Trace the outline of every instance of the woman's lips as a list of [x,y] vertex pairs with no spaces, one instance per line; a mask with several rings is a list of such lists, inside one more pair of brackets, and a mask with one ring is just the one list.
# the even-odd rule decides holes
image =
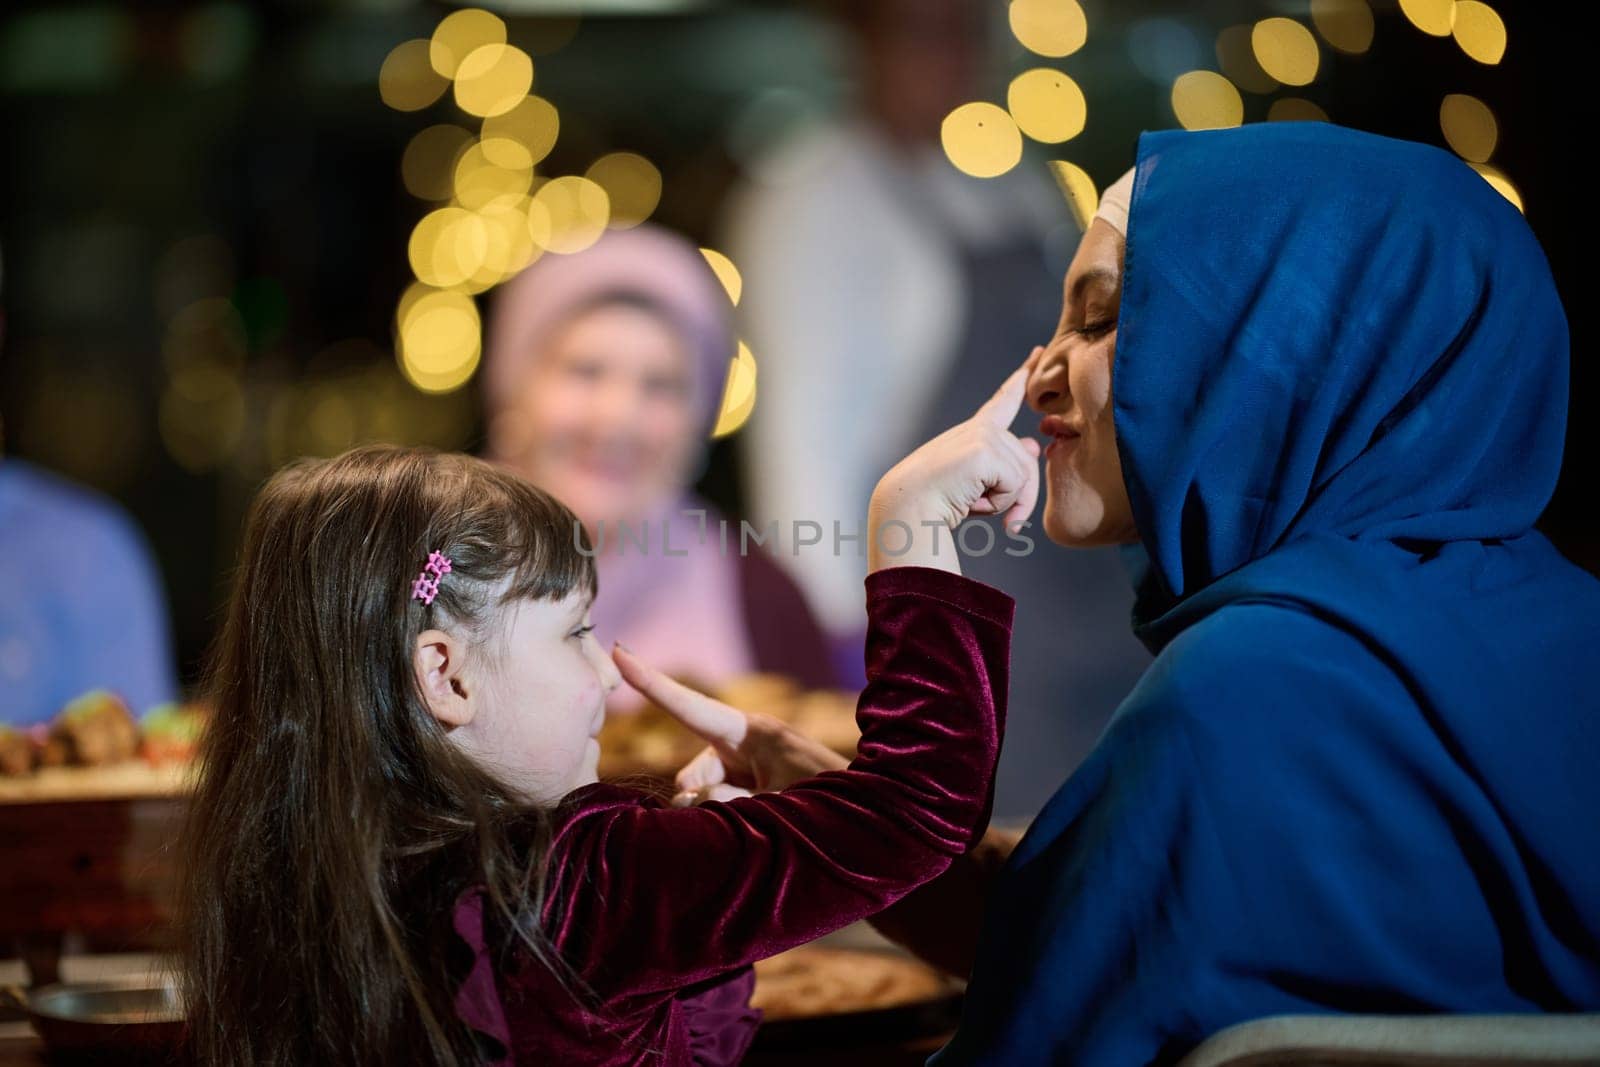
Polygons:
[[1081,437],[1080,431],[1060,416],[1048,414],[1040,423],[1040,433],[1052,438],[1044,450],[1046,457],[1075,449]]

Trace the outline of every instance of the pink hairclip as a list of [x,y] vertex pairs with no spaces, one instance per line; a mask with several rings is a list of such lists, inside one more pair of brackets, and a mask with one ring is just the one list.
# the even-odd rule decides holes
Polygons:
[[425,605],[431,605],[438,593],[440,581],[444,575],[452,571],[452,561],[439,551],[431,551],[424,568],[412,586],[412,599],[421,599]]

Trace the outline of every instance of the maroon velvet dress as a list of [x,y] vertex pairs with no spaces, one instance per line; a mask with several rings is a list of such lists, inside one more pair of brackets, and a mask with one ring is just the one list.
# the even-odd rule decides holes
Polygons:
[[682,1066],[734,1064],[745,1054],[760,1018],[747,1002],[753,981],[750,964],[876,913],[938,875],[979,840],[987,824],[1003,725],[1013,601],[999,590],[937,570],[901,566],[868,576],[867,685],[858,704],[859,754],[847,770],[825,773],[776,793],[681,809],[617,786],[597,783],[574,792],[564,802],[550,854],[552,894],[544,928],[588,995],[567,986],[525,953],[501,967],[486,948],[481,893],[469,889],[457,902],[454,926],[476,955],[455,1000],[460,1018],[482,1035],[495,1063]]

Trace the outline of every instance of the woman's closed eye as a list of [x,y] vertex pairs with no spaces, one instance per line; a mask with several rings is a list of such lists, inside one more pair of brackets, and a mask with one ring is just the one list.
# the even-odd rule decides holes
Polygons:
[[568,635],[580,641],[591,634],[592,634],[595,628],[593,624],[588,624],[577,628]]
[[1117,322],[1116,318],[1109,318],[1068,330],[1069,335],[1080,337],[1087,340],[1094,340],[1107,334],[1116,328]]

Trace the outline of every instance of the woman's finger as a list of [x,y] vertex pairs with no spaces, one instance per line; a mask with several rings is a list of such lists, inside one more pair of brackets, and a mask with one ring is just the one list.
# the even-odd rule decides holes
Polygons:
[[735,748],[744,740],[748,727],[744,713],[680,683],[645,663],[619,644],[613,651],[613,657],[624,680],[706,741]]

